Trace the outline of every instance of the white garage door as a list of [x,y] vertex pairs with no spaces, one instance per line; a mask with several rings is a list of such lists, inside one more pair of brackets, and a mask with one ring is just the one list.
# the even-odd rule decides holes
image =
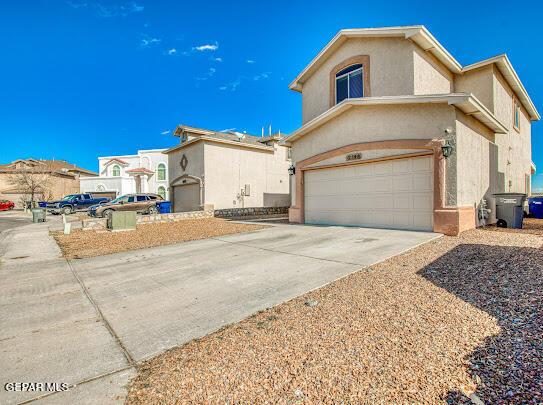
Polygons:
[[433,158],[422,157],[393,160],[383,162],[317,170],[309,170],[305,172],[305,222],[313,224],[325,224],[354,225],[372,227],[400,229],[433,230]]

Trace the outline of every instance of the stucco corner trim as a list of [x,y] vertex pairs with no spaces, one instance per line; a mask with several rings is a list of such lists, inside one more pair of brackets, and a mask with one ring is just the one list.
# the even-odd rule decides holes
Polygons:
[[434,232],[442,233],[449,236],[457,236],[462,232],[467,230],[476,228],[477,224],[476,221],[475,208],[471,206],[463,206],[459,207],[445,207],[434,210]]

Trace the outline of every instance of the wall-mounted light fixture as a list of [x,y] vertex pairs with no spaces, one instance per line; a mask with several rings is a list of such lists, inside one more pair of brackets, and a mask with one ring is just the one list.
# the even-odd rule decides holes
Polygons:
[[441,146],[442,152],[444,157],[447,158],[451,156],[453,152],[453,146],[448,139],[442,147]]
[[290,168],[289,166],[288,171],[289,175],[294,175],[295,173],[295,167],[294,165],[290,165]]

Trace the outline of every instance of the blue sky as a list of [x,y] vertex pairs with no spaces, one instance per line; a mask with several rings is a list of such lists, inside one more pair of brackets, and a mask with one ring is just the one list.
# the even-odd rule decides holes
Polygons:
[[[232,128],[258,134],[263,126],[286,132],[295,130],[301,123],[301,95],[288,89],[288,84],[340,28],[424,24],[461,64],[467,64],[506,52],[537,107],[542,112],[543,91],[542,54],[532,40],[538,36],[543,7],[541,2],[525,2],[523,7],[497,7],[494,1],[470,2],[463,16],[449,2],[381,2],[344,1],[334,9],[334,2],[259,1],[215,1],[196,2],[148,0],[129,1],[59,0],[35,0],[30,2],[4,1],[0,2],[0,33],[2,54],[0,66],[0,164],[22,157],[65,159],[87,168],[97,170],[97,156],[135,153],[137,149],[168,147],[178,142],[170,133],[178,123],[220,130]],[[533,127],[533,160],[543,173],[543,124],[537,122]],[[534,178],[534,187],[543,188],[543,174]]]

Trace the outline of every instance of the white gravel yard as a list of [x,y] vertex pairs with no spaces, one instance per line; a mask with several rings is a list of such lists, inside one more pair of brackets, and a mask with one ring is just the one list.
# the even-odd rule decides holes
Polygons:
[[[467,397],[473,394],[486,403],[541,403],[543,399],[543,238],[539,231],[513,232],[489,228],[469,231],[458,237],[443,237],[297,298],[158,356],[143,364],[131,385],[127,402],[132,404],[165,403],[420,403],[468,403]],[[541,220],[531,220],[526,224],[532,229],[543,229]]]

